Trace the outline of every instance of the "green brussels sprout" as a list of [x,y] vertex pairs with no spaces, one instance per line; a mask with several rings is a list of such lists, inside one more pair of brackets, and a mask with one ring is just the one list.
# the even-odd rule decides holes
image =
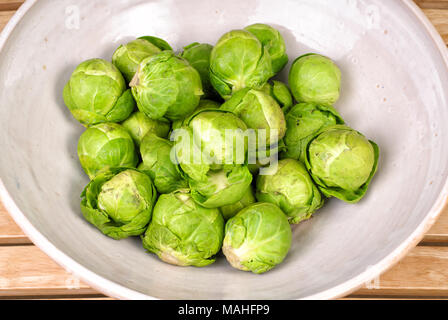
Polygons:
[[138,156],[136,152],[134,143],[129,133],[121,125],[113,123],[98,124],[87,129],[81,136],[78,142],[77,152],[82,167],[87,174],[92,180],[99,171],[115,167],[135,167],[138,162]]
[[175,152],[178,163],[185,174],[190,178],[197,181],[208,181],[207,173],[211,170],[220,171],[224,166],[241,165],[246,162],[247,150],[247,138],[245,134],[247,127],[243,121],[232,113],[220,109],[218,110],[200,110],[184,121],[184,125],[181,130],[176,130],[175,134],[171,137],[175,144]]
[[213,98],[217,96],[217,94],[212,85],[210,79],[210,58],[213,46],[209,44],[201,44],[196,42],[184,47],[183,52],[179,55],[188,61],[192,67],[193,67],[199,72],[202,82],[204,94],[203,98]]
[[286,147],[285,157],[303,161],[305,161],[306,146],[316,133],[326,127],[338,124],[344,124],[344,121],[339,114],[333,107],[311,103],[301,103],[294,106],[286,115],[287,130],[284,140]]
[[252,180],[252,176],[247,166],[243,165],[236,165],[234,166],[226,166],[222,169],[217,171],[212,170],[208,171],[205,179],[201,180],[197,180],[189,179],[189,186],[190,184],[192,198],[200,205],[207,208],[217,208],[232,204],[242,199],[244,196],[247,189],[251,184]]
[[291,228],[285,215],[278,207],[270,203],[255,203],[247,207],[241,211],[234,217],[227,221],[225,228],[225,235],[222,250],[228,261],[235,268],[245,271],[251,271],[257,274],[267,272],[283,261],[287,254],[290,248],[292,240],[292,233]]
[[285,42],[279,31],[270,26],[265,24],[257,23],[244,28],[247,32],[248,31],[257,37],[262,44],[264,46],[268,48],[269,55],[271,56],[273,72],[276,73],[280,72],[286,65],[288,62],[288,56],[286,53],[286,47]]
[[163,51],[168,50],[173,51],[173,48],[164,40],[160,38],[152,36],[143,36],[138,39],[142,39],[147,41],[151,43],[158,48]]
[[272,66],[271,58],[268,51],[268,47],[266,47],[250,32],[243,30],[235,30],[224,34],[213,49],[211,54],[210,63],[210,80],[215,89],[224,99],[228,99],[235,92],[247,87],[252,88],[261,88],[271,77],[275,75]]
[[100,59],[92,59],[84,62],[77,66],[64,88],[63,93],[64,102],[74,117],[81,123],[86,126],[109,122],[120,122],[129,117],[135,107],[135,102],[130,91],[126,89],[125,81],[119,70],[110,62]]
[[250,171],[253,175],[262,174],[266,174],[264,170],[268,170],[268,174],[271,166],[276,164],[281,154],[285,149],[283,139],[277,143],[270,146],[263,147],[258,149],[256,153],[256,161],[249,156],[249,162],[248,166]]
[[339,99],[341,83],[341,72],[337,65],[329,58],[316,54],[307,54],[296,59],[291,67],[289,77],[289,84],[294,97],[298,102],[311,102],[319,104],[332,105]]
[[[198,106],[195,110],[190,116],[199,111],[209,109],[219,109],[221,105],[217,102],[210,100],[204,99],[200,101]],[[182,127],[183,121],[186,119],[181,119],[179,120],[173,121],[172,125],[172,129],[174,130],[179,129]],[[185,118],[187,119],[190,117],[188,116]]]
[[[163,40],[155,37],[142,37],[125,44],[127,45],[122,45],[113,53],[112,62],[121,72],[129,84],[134,76],[140,63],[146,58],[162,51],[163,50],[172,50],[170,46]],[[162,40],[162,44],[158,43]],[[155,41],[157,39],[160,41]]]
[[140,111],[144,112],[151,119],[158,120],[162,118],[166,118],[172,121],[181,119],[188,115],[195,110],[203,93],[200,75],[185,59],[178,57],[171,51],[163,51],[145,59],[141,62],[135,75],[130,84],[134,98]]
[[143,138],[149,133],[153,133],[158,136],[162,138],[166,138],[170,130],[170,124],[168,121],[160,120],[155,120],[151,119],[141,112],[137,111],[132,114],[128,119],[122,122],[122,126],[127,129],[134,141],[137,146],[140,146]]
[[344,125],[335,125],[327,127],[318,132],[308,144],[306,150],[305,164],[312,177],[323,194],[328,197],[333,196],[349,203],[355,203],[362,199],[377,169],[379,154],[379,147],[372,141],[367,140],[362,134]]
[[[245,88],[236,93],[220,107],[223,110],[232,112],[244,121],[248,128],[254,129],[256,131],[257,139],[262,139],[264,145],[270,145],[278,143],[278,141],[284,137],[286,130],[286,124],[284,114],[276,101],[271,96],[260,90]],[[260,128],[265,134],[265,139],[260,137]],[[257,146],[259,145],[260,141],[257,141]]]
[[143,162],[138,168],[146,173],[151,177],[158,192],[163,194],[170,193],[176,190],[188,187],[187,182],[182,177],[175,164],[171,160],[171,151],[173,144],[171,141],[159,137],[153,133],[148,133],[144,138],[141,145],[140,150]]
[[201,206],[194,202],[188,190],[189,189],[161,195],[154,208],[152,220],[143,238],[143,247],[150,252],[157,254],[160,259],[165,262],[170,264],[182,266],[191,266],[201,267],[209,265],[215,261],[215,256],[221,248],[224,232],[224,221],[221,214],[218,209],[209,209]]
[[293,105],[293,98],[290,90],[287,85],[279,81],[274,80],[269,82],[261,89],[275,99],[282,109],[285,115]]
[[241,199],[235,203],[221,207],[220,210],[225,220],[227,220],[233,217],[243,209],[249,205],[255,203],[256,201],[253,190],[252,191],[252,186],[249,186],[244,194],[242,199]]
[[140,171],[135,169],[119,168],[113,168],[108,171],[103,172],[99,174],[87,185],[82,194],[81,208],[84,218],[106,235],[115,239],[122,239],[131,236],[137,236],[144,233],[151,218],[152,210],[156,200],[157,194],[150,177]]
[[257,180],[257,188],[256,197],[258,201],[272,203],[278,206],[288,217],[290,224],[297,224],[304,220],[309,219],[313,213],[323,205],[324,201],[318,189],[303,164],[297,160],[289,159],[284,159],[279,161],[278,168],[272,167],[270,174],[260,175]]

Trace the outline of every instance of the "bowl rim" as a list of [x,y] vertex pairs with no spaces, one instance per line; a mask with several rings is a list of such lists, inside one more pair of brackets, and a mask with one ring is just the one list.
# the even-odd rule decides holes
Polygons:
[[[85,267],[59,249],[37,230],[18,207],[9,193],[0,176],[0,200],[13,219],[30,239],[34,244],[68,272],[78,277],[93,288],[112,298],[134,300],[157,300],[157,298],[141,293],[106,279]],[[352,278],[334,287],[312,295],[304,297],[303,299],[313,300],[334,299],[343,297],[355,291],[396,264],[400,260],[414,247],[418,244],[440,215],[444,208],[448,206],[448,177],[437,199],[423,220],[407,239],[375,265],[368,268],[363,272]],[[420,8],[411,0],[400,0],[418,20],[438,49],[444,62],[448,74],[448,49],[438,32]],[[0,52],[14,29],[37,0],[27,0],[17,11],[0,34]]]

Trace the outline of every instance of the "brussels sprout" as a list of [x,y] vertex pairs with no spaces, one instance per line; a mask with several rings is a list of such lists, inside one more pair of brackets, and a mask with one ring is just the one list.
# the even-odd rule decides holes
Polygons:
[[285,42],[279,31],[270,26],[265,24],[258,23],[249,26],[244,29],[248,31],[256,36],[262,44],[264,46],[268,48],[269,55],[271,56],[273,72],[278,73],[284,68],[288,61],[288,57],[286,53],[286,47]]
[[63,93],[63,97],[66,105],[77,120],[84,125],[93,125],[106,122],[120,122],[129,117],[135,107],[135,102],[132,97],[130,90],[126,90],[126,85],[123,77],[117,68],[110,62],[100,59],[92,59],[81,63],[73,72],[70,79],[64,88]]
[[154,120],[147,117],[143,112],[137,111],[131,115],[128,119],[123,122],[122,125],[125,129],[127,129],[134,141],[137,146],[140,146],[143,138],[149,133],[153,133],[158,136],[162,138],[166,138],[170,130],[170,124],[168,121],[158,120]]
[[221,110],[200,110],[184,121],[184,125],[177,135],[171,138],[175,140],[175,154],[182,170],[192,179],[198,181],[208,181],[207,173],[211,170],[217,171],[226,166],[238,165],[246,163],[247,149],[247,138],[244,131],[248,129],[243,121],[232,113]]
[[249,157],[249,162],[248,166],[250,171],[253,175],[257,175],[259,173],[266,174],[270,173],[263,170],[267,170],[273,166],[276,167],[275,164],[278,163],[278,160],[281,154],[285,149],[283,139],[277,143],[270,146],[266,146],[265,148],[258,148],[256,155],[257,157],[255,162],[253,158]]
[[224,254],[231,265],[235,268],[245,271],[251,271],[257,274],[266,272],[282,262],[286,256],[291,246],[292,236],[291,228],[285,215],[278,207],[270,203],[256,203],[245,208],[227,222],[225,228],[225,236],[222,249]]
[[91,180],[101,170],[116,167],[135,167],[138,162],[138,158],[132,138],[128,132],[121,125],[113,123],[106,123],[93,126],[87,129],[81,136],[78,142],[77,152],[82,167]]
[[328,197],[333,196],[349,203],[355,203],[362,199],[377,169],[379,154],[379,147],[373,142],[368,140],[360,133],[344,125],[335,125],[323,129],[315,135],[313,139],[308,143],[306,150],[305,164],[311,175],[322,193]]
[[[171,48],[164,40],[153,37],[142,37],[120,46],[114,53],[112,58],[112,62],[121,72],[129,84],[135,74],[139,65],[145,58],[158,53],[164,50],[172,50]],[[158,42],[162,41],[165,45]],[[165,48],[167,44],[168,48]],[[155,41],[157,39],[160,41]]]
[[290,70],[289,79],[289,84],[294,97],[298,102],[313,102],[319,104],[332,105],[339,99],[341,82],[341,72],[335,63],[329,58],[316,54],[307,54],[295,60]]
[[233,217],[240,211],[249,205],[255,203],[256,201],[253,190],[252,191],[252,186],[249,186],[244,194],[242,200],[241,198],[238,202],[225,206],[221,207],[220,210],[225,220],[227,220]]
[[181,190],[168,194],[161,195],[154,208],[152,220],[143,238],[143,247],[150,252],[157,254],[162,261],[175,265],[184,266],[194,266],[201,267],[209,265],[215,261],[215,256],[221,249],[224,231],[224,221],[221,214],[218,209],[209,209],[202,207],[194,202],[188,190]]
[[169,193],[188,186],[187,182],[182,178],[175,164],[171,162],[170,156],[172,147],[173,145],[171,141],[159,137],[153,133],[148,133],[143,139],[140,150],[143,162],[138,168],[149,175],[153,181],[156,188],[159,193]]
[[216,208],[232,204],[242,199],[247,189],[251,184],[252,180],[252,176],[247,166],[239,165],[229,166],[217,171],[210,170],[207,174],[206,178],[202,180],[196,180],[190,179],[189,182],[193,199],[202,206],[208,208]]
[[305,167],[301,162],[291,159],[284,159],[279,161],[278,167],[269,174],[259,176],[257,180],[257,188],[256,197],[259,202],[269,202],[278,206],[288,217],[290,223],[297,224],[304,220],[309,219],[314,212],[322,206],[324,202],[318,189],[311,178]]
[[143,36],[138,39],[142,39],[147,41],[151,43],[158,48],[163,51],[168,50],[173,51],[173,48],[164,40],[160,38],[152,36]]
[[275,75],[272,66],[271,58],[266,47],[250,32],[242,30],[235,30],[224,34],[213,49],[211,54],[210,63],[210,76],[211,82],[215,89],[224,99],[228,99],[235,92],[247,87],[252,88],[261,88],[271,77]]
[[293,98],[289,89],[286,84],[282,82],[273,80],[274,81],[269,82],[261,89],[275,99],[282,109],[285,115],[293,105]]
[[150,178],[145,174],[135,169],[119,168],[114,168],[110,170],[100,173],[87,185],[82,194],[81,210],[85,219],[95,226],[106,235],[115,239],[120,239],[132,236],[137,236],[144,233],[151,218],[152,210],[157,196],[156,191]]
[[338,113],[333,107],[311,103],[301,103],[294,106],[286,116],[287,130],[284,140],[286,147],[285,157],[294,159],[298,159],[304,162],[305,158],[306,146],[316,133],[326,127],[338,124],[344,124],[344,121]]
[[[209,109],[219,109],[221,105],[217,102],[211,100],[203,99],[204,100],[200,100],[198,107],[195,110],[190,116],[199,111]],[[185,119],[180,119],[182,120],[177,120],[172,123],[172,128],[173,130],[178,129],[182,127],[183,122]],[[186,119],[188,119],[189,118],[187,115]]]
[[212,85],[210,81],[210,58],[213,46],[209,44],[202,44],[195,42],[185,47],[183,51],[180,56],[188,61],[192,67],[193,67],[199,72],[202,82],[203,89],[204,93],[204,98],[213,98],[217,96],[217,94]]
[[[260,139],[259,130],[264,130],[266,139],[264,139],[263,144],[268,146],[276,143],[285,136],[286,128],[286,124],[284,114],[276,101],[271,96],[260,90],[245,88],[236,93],[226,102],[220,107],[223,110],[232,112],[243,120],[247,126],[247,127],[255,130],[257,134],[257,139]],[[261,141],[257,141],[257,147]],[[275,134],[271,137],[274,132]],[[275,132],[271,130],[276,130]]]
[[198,105],[200,98],[203,94],[201,80],[199,73],[184,59],[176,56],[172,51],[163,51],[163,52],[153,55],[145,59],[141,62],[135,75],[130,84],[132,89],[132,93],[137,103],[139,110],[143,112],[152,119],[158,120],[164,117],[172,121],[181,119],[193,112]]

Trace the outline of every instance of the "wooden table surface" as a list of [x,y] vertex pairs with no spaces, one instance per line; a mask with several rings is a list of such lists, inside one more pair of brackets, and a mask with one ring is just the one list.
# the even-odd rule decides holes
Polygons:
[[[21,230],[13,221],[0,203],[0,298],[65,299],[109,299],[64,270],[30,242]],[[405,298],[428,299],[448,299],[448,207],[419,245],[415,248],[401,261],[378,278],[345,299],[401,299]],[[444,40],[448,44],[448,0],[433,1],[429,0],[416,0],[418,4],[440,32]],[[10,0],[0,0],[0,31],[24,1]]]

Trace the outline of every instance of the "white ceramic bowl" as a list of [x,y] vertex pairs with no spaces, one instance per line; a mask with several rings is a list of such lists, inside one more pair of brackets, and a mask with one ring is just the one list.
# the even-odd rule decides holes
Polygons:
[[[100,291],[117,298],[230,299],[331,298],[348,293],[388,268],[414,246],[440,213],[447,196],[448,154],[448,77],[445,45],[422,13],[411,1],[355,0],[250,0],[207,0],[116,0],[112,1],[28,0],[5,29],[0,38],[0,157],[1,197],[12,216],[36,244],[56,261]],[[343,79],[342,97],[336,106],[348,123],[379,144],[381,151],[379,169],[366,197],[356,206],[333,199],[310,220],[294,228],[293,246],[284,263],[264,275],[256,275],[232,269],[223,257],[208,268],[182,268],[165,264],[144,251],[138,239],[115,241],[103,235],[82,218],[79,207],[79,194],[88,182],[77,161],[76,142],[83,129],[71,116],[63,102],[62,89],[76,65],[86,59],[97,57],[109,59],[117,46],[135,37],[149,34],[164,38],[177,49],[194,41],[215,43],[221,34],[231,29],[241,28],[257,21],[277,26],[285,38],[290,59],[311,51],[331,56],[342,69]],[[286,80],[287,70],[281,75]]]

